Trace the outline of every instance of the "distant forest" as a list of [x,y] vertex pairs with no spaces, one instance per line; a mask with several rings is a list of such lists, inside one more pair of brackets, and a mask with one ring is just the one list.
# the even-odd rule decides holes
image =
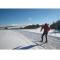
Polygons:
[[[51,29],[55,29],[60,30],[60,20],[57,21],[52,23],[50,26]],[[30,25],[26,26],[23,28],[21,27],[20,29],[35,29],[41,27],[42,25],[37,24],[35,25]]]
[[[13,25],[12,27],[11,25],[12,28],[9,29],[12,29],[35,29],[41,27],[43,25],[35,24],[36,25],[33,24],[31,25],[25,26],[25,27],[13,28]],[[55,22],[53,22],[50,26],[50,28],[53,29],[60,30],[60,20],[59,20]],[[7,26],[3,29],[8,29],[10,28],[9,27],[9,26]],[[0,27],[2,30],[3,28],[4,27]]]
[[21,27],[20,29],[35,29],[40,27],[42,25],[37,24],[35,25],[30,25],[26,26],[23,28]]
[[51,29],[53,29],[60,30],[60,20],[59,20],[55,22],[52,22],[54,23],[50,25]]

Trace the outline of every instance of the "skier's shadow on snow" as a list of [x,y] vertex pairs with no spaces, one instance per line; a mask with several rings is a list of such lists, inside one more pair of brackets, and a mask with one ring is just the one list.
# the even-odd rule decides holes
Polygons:
[[31,45],[23,47],[19,46],[13,49],[19,50],[22,49],[28,49],[32,48],[36,46],[39,46],[44,47],[42,45],[46,43],[44,43],[42,44]]
[[29,49],[38,45],[28,45],[30,46],[21,47],[20,49],[20,46],[13,49],[18,49],[16,50],[23,49]]

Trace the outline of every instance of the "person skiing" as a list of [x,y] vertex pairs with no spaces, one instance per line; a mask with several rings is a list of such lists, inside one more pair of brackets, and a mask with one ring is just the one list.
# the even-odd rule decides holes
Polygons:
[[47,35],[50,29],[50,28],[47,23],[46,23],[42,26],[41,31],[44,29],[43,33],[41,37],[42,40],[39,42],[43,42],[43,36],[45,35],[46,40],[45,43],[47,43]]

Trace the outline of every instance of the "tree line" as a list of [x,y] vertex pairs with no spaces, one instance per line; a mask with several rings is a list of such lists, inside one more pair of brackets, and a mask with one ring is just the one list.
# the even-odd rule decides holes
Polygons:
[[[60,20],[57,21],[52,23],[50,26],[51,29],[55,29],[60,30]],[[35,25],[30,25],[26,26],[23,28],[21,26],[21,29],[34,29],[41,27],[42,25],[37,24]]]
[[[43,25],[35,24],[36,25],[33,24],[31,25],[29,25],[24,27],[14,28],[10,28],[13,29],[35,29],[41,27]],[[57,20],[59,21],[53,22],[50,26],[50,28],[53,29],[60,30],[60,20]],[[5,29],[8,29],[8,27],[5,27]]]
[[60,30],[60,20],[59,20],[55,22],[54,22],[50,25],[51,29],[55,29]]
[[26,26],[23,28],[21,27],[20,29],[35,29],[40,27],[42,25],[37,24],[35,25],[30,25]]

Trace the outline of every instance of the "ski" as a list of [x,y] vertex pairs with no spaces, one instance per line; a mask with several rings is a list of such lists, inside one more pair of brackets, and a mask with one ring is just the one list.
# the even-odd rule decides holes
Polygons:
[[33,43],[36,43],[34,44],[41,46],[47,43],[38,41]]

